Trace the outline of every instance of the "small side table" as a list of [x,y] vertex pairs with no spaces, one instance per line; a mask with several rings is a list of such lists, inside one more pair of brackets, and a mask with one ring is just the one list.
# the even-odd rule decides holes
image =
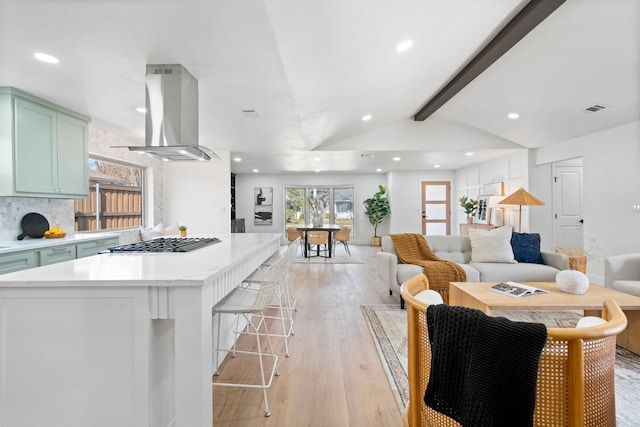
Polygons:
[[491,230],[497,228],[495,225],[485,224],[474,224],[476,223],[471,224],[465,223],[467,224],[460,224],[460,235],[468,235],[468,230],[471,229],[480,229]]

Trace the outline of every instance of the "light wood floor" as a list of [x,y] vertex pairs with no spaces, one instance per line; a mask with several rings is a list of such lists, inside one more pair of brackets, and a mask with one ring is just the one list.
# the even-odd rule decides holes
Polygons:
[[[291,269],[298,300],[298,308],[295,321],[295,335],[290,340],[290,358],[280,357],[278,364],[281,375],[276,377],[268,393],[271,416],[265,417],[261,390],[224,387],[213,387],[213,412],[214,426],[339,427],[343,426],[366,427],[378,426],[393,427],[402,425],[402,415],[394,398],[360,307],[363,304],[398,303],[398,295],[389,296],[388,289],[377,276],[374,253],[380,248],[350,245],[353,259],[362,260],[364,264],[309,264],[293,263]],[[277,338],[274,343],[279,349],[283,339]],[[343,253],[343,248],[335,247],[339,255]]]

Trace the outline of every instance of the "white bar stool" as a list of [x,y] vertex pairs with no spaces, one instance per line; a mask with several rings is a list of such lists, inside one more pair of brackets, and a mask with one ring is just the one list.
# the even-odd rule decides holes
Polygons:
[[[260,382],[252,383],[235,383],[219,381],[212,381],[213,386],[242,387],[262,389],[265,403],[265,417],[270,416],[267,394],[267,389],[271,386],[274,375],[279,376],[277,366],[278,356],[273,352],[271,340],[265,320],[264,312],[274,298],[276,283],[264,283],[260,285],[258,289],[247,287],[236,287],[212,308],[212,319],[223,314],[231,314],[236,315],[236,331],[240,315],[246,320],[248,332],[244,332],[255,336],[256,342],[256,351],[236,350],[237,339],[235,340],[231,349],[220,349],[220,318],[218,318],[216,344],[213,350],[215,371],[213,376],[219,376],[220,353],[225,352],[235,358],[237,353],[257,356],[259,363],[261,377]],[[267,376],[265,369],[264,358],[272,358],[273,365]],[[267,351],[263,353],[260,336],[265,336],[267,340]],[[257,324],[252,323],[255,316],[259,319]],[[262,326],[265,332],[259,332]]]

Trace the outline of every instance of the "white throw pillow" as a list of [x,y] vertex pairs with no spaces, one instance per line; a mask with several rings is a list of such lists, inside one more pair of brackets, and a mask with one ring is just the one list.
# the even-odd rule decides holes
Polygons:
[[513,250],[511,244],[512,227],[509,225],[490,230],[476,229],[469,229],[468,232],[472,249],[471,258],[471,262],[476,262],[515,263]]
[[164,227],[161,222],[153,227],[140,227],[140,234],[143,241],[152,239],[163,235]]
[[162,233],[165,236],[175,236],[179,235],[179,229],[177,225],[172,225],[165,228]]
[[442,296],[437,292],[433,290],[422,290],[415,295],[415,298],[420,301],[430,305],[442,304],[443,302]]

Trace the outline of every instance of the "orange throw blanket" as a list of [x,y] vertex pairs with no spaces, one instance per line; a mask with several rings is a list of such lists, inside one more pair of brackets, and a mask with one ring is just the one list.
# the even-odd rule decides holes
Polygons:
[[429,281],[429,288],[439,292],[442,296],[445,303],[448,303],[449,282],[461,282],[466,281],[466,274],[463,268],[457,264],[451,261],[441,259],[435,255],[428,245],[424,237],[420,234],[408,233],[400,234],[389,234],[393,241],[398,258],[403,263],[423,266],[423,270]]

